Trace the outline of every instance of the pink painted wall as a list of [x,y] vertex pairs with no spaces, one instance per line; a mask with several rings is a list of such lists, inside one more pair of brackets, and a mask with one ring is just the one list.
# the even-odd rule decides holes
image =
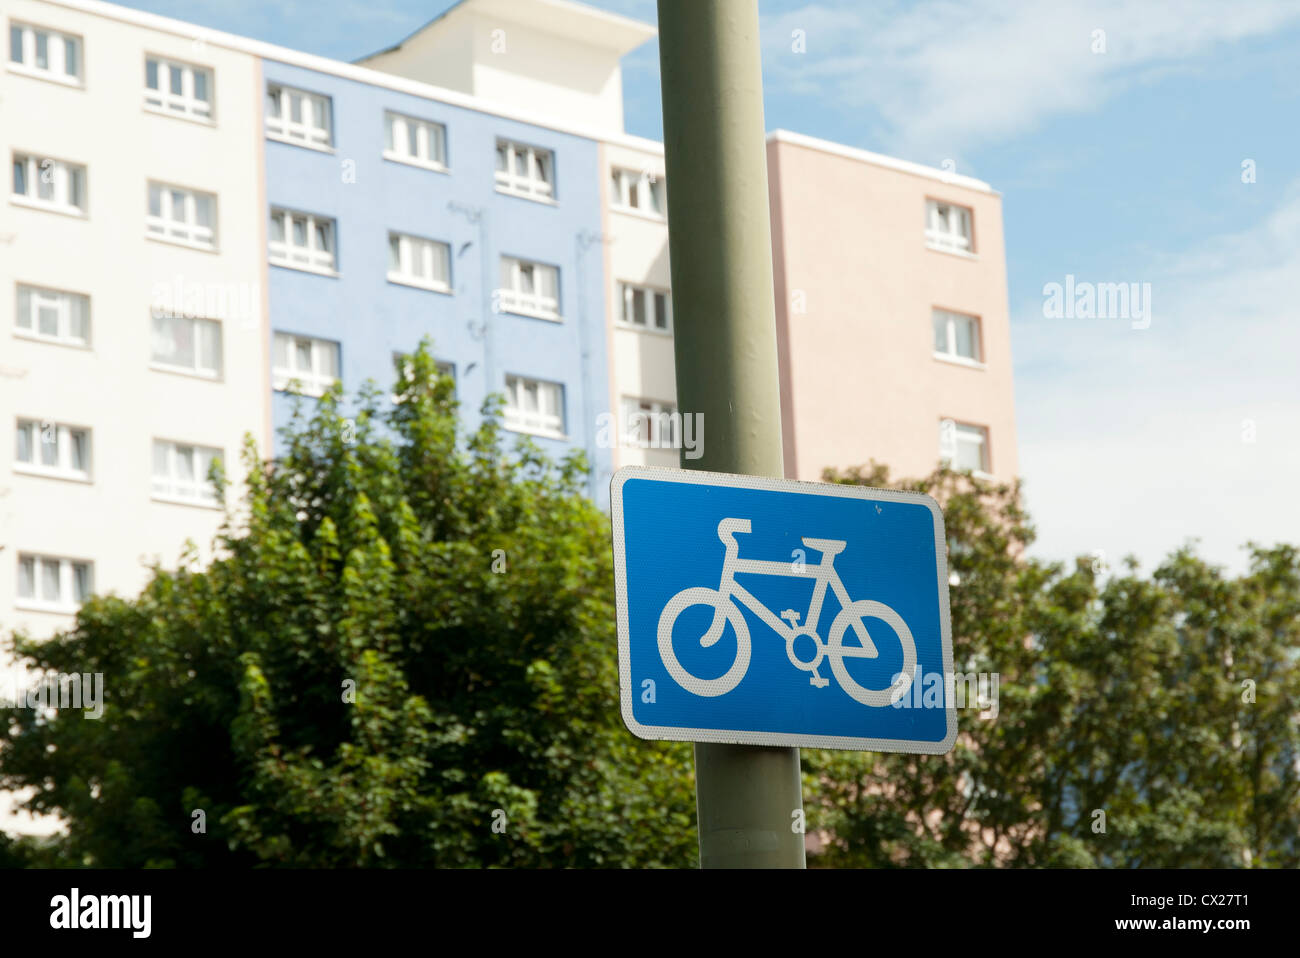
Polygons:
[[[1001,200],[998,194],[922,172],[896,169],[852,155],[785,140],[775,133],[767,143],[786,476],[818,481],[824,468],[864,465],[872,458],[889,466],[893,477],[927,475],[939,462],[939,422],[945,418],[989,429],[990,471],[998,479],[1013,480],[1018,470]],[[960,366],[934,358],[932,307],[975,315],[981,318],[983,369]],[[928,249],[924,234],[927,197],[957,203],[973,210],[974,256],[965,256]],[[801,313],[796,300],[801,292],[806,304]]]

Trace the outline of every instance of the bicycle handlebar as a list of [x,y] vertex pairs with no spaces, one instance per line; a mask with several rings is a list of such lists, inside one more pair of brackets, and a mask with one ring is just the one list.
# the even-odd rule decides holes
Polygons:
[[718,523],[717,531],[718,536],[725,546],[730,538],[734,546],[734,535],[739,534],[747,534],[751,532],[751,520],[742,518],[724,518]]

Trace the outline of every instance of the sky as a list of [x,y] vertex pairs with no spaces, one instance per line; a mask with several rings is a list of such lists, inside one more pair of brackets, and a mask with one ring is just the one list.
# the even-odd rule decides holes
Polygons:
[[[1111,566],[1132,554],[1148,573],[1172,550],[1195,539],[1200,554],[1236,573],[1247,567],[1246,541],[1300,543],[1300,72],[1300,0],[1026,0],[760,0],[766,124],[934,166],[945,165],[990,183],[1003,197],[1020,472],[1039,539],[1032,553],[1057,560],[1100,553]],[[392,44],[450,6],[449,0],[134,0],[130,6],[321,55],[349,61]],[[1074,283],[1129,283],[1150,294],[1147,318],[1063,318],[1045,309],[1045,285]],[[627,132],[661,140],[657,43],[651,42],[623,60]],[[590,0],[593,6],[654,22],[655,0]]]

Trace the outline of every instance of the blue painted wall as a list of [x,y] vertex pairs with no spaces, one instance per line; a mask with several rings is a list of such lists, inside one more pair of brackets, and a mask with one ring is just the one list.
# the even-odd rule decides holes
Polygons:
[[[592,240],[601,227],[597,146],[594,141],[273,61],[263,61],[264,79],[332,97],[334,153],[266,140],[267,204],[328,216],[336,220],[337,279],[274,265],[269,266],[270,329],[338,341],[344,393],[350,395],[369,377],[387,389],[393,378],[392,353],[412,350],[424,335],[432,336],[436,358],[454,364],[462,415],[470,429],[479,424],[481,403],[489,392],[503,392],[507,373],[563,383],[567,441],[532,437],[556,457],[573,448],[583,449],[594,469],[589,491],[601,505],[607,504],[612,452],[595,447],[594,416],[608,405],[608,365],[605,335],[601,244]],[[497,287],[502,253],[558,266],[562,323],[492,311],[491,291]],[[555,152],[555,205],[497,193],[494,180],[496,138],[505,137]],[[450,243],[452,295],[387,282],[389,229]],[[383,159],[385,109],[445,124],[448,173],[435,172]],[[277,429],[289,419],[294,397],[277,391],[272,400],[273,425]],[[482,225],[449,208],[449,203],[482,212]]]

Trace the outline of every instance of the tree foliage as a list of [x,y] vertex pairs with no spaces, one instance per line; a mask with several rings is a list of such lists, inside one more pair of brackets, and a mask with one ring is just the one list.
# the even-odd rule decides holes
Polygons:
[[[690,746],[635,740],[620,721],[608,520],[581,494],[586,465],[576,455],[556,464],[527,442],[505,451],[495,399],[472,434],[460,428],[452,382],[439,374],[425,346],[400,373],[394,394],[364,389],[355,416],[344,417],[338,391],[293,418],[279,459],[264,464],[249,442],[247,493],[217,539],[217,558],[202,570],[189,554],[173,572],[158,568],[140,597],[98,596],[83,605],[73,629],[48,641],[16,640],[35,671],[104,673],[103,719],[11,708],[0,744],[0,788],[34,788],[28,808],[62,816],[68,834],[48,840],[0,840],[0,863],[131,867],[692,866],[696,858]],[[928,491],[945,507],[956,670],[999,675],[997,710],[960,710],[958,743],[946,756],[803,751],[808,826],[825,840],[810,863],[831,866],[1297,867],[1300,863],[1300,549],[1252,547],[1249,572],[1233,578],[1181,548],[1147,578],[1131,562],[1108,572],[1086,558],[1068,567],[1025,557],[1034,535],[1017,489],[947,470],[897,484],[878,466],[827,475],[828,481]]]
[[355,418],[343,418],[337,391],[287,426],[283,457],[264,465],[249,441],[245,515],[229,520],[218,540],[218,558],[206,569],[157,570],[139,598],[95,597],[81,609],[74,630],[46,642],[18,641],[36,669],[105,674],[103,719],[86,721],[79,712],[12,711],[0,785],[38,787],[30,809],[61,814],[69,826],[55,860],[98,866],[688,866],[695,854],[689,746],[644,743],[627,735],[619,718],[608,520],[578,491],[586,468],[579,455],[556,464],[528,442],[505,452],[494,399],[478,431],[461,434],[453,388],[423,346],[396,383],[396,402],[372,387],[364,390]]
[[950,588],[955,671],[999,673],[998,709],[959,709],[959,738],[947,756],[805,752],[810,827],[822,828],[830,841],[820,861],[827,865],[1135,867],[1296,866],[1300,863],[1300,551],[1291,546],[1252,547],[1249,573],[1232,579],[1183,547],[1145,579],[1131,560],[1109,574],[1097,560],[1081,559],[1071,568],[1024,558],[1034,532],[1019,504],[1019,489],[943,469],[924,480],[891,484],[886,469],[873,467],[826,475],[829,481],[930,492],[943,504],[953,582]]

